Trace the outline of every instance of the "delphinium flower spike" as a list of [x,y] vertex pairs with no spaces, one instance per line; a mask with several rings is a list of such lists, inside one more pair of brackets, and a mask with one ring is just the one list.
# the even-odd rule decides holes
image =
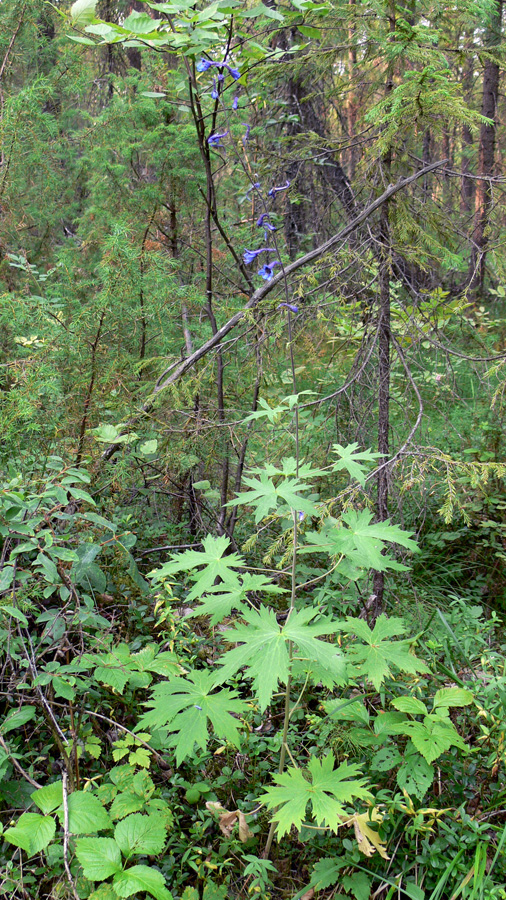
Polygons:
[[276,193],[287,190],[290,186],[291,181],[287,180],[284,185],[279,186],[271,188],[268,193],[268,196],[274,198]]
[[261,253],[266,252],[275,252],[275,248],[265,247],[255,250],[250,250],[246,249],[244,252],[243,257],[245,264],[249,264],[255,260]]
[[273,278],[273,270],[275,266],[281,264],[279,260],[275,260],[265,265],[258,271],[258,275],[262,277],[264,280],[269,281]]
[[209,146],[221,146],[221,140],[226,137],[230,133],[227,131],[221,134],[215,133],[209,136],[207,140]]
[[241,76],[240,71],[223,61],[214,61],[206,59],[202,57],[197,64],[196,68],[198,72],[203,72],[208,71],[211,67],[226,68],[233,79],[238,80]]
[[270,217],[270,213],[262,213],[256,222],[256,226],[265,229],[265,234],[268,231],[273,232],[277,230],[275,226],[269,221]]

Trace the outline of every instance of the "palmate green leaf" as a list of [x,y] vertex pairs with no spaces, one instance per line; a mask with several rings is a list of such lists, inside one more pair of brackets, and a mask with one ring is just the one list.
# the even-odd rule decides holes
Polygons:
[[186,599],[190,601],[200,596],[214,586],[216,579],[220,577],[227,586],[239,587],[240,583],[235,569],[246,567],[245,559],[237,553],[227,554],[231,542],[227,536],[216,537],[209,535],[203,540],[203,551],[188,550],[183,553],[174,555],[173,559],[151,574],[157,581],[180,572],[191,572],[195,569],[200,569],[198,573],[192,574],[191,577],[195,584]]
[[[241,644],[223,655],[221,659],[222,664],[218,674],[221,682],[227,680],[244,666],[248,676],[253,679],[260,706],[263,711],[269,704],[279,682],[286,684],[290,668],[289,645],[292,641],[294,645],[294,658],[302,658],[323,665],[336,684],[346,682],[345,664],[338,648],[334,645],[317,639],[320,635],[329,635],[339,630],[340,625],[320,616],[319,611],[310,607],[292,613],[284,626],[280,626],[272,609],[261,607],[259,611],[251,610],[243,615],[244,623],[239,623],[223,635],[227,642]],[[309,623],[318,616],[318,623]]]
[[[249,471],[254,475],[258,474],[259,478],[247,476],[242,481],[252,489],[248,491],[241,492],[237,498],[229,502],[227,506],[249,505],[255,507],[255,520],[257,524],[272,511],[276,511],[280,505],[288,505],[291,509],[303,512],[309,515],[315,514],[318,509],[315,503],[302,496],[303,492],[313,489],[312,485],[303,479],[312,475],[323,474],[322,470],[314,469],[307,465],[299,468],[299,476],[296,475],[296,459],[288,458],[283,461],[283,469],[279,469],[272,465],[268,465],[263,468],[254,468]],[[272,479],[277,479],[277,485]]]
[[343,555],[352,565],[363,568],[373,568],[379,571],[393,570],[405,572],[406,568],[385,553],[387,543],[396,543],[414,552],[418,550],[417,544],[413,541],[410,535],[387,521],[378,523],[371,523],[373,516],[369,511],[363,510],[358,513],[354,511],[344,514],[341,522],[333,518],[327,518],[320,532],[310,532],[306,534],[307,545],[301,547],[299,552],[325,552],[334,557]]
[[222,584],[214,586],[208,590],[204,597],[200,597],[201,605],[191,612],[188,618],[204,615],[211,615],[210,624],[215,625],[221,622],[225,617],[229,615],[232,609],[239,609],[248,603],[248,593],[258,593],[281,594],[287,592],[260,574],[253,574],[245,572],[241,574],[238,586],[226,586]]
[[294,826],[300,828],[306,816],[306,811],[309,805],[313,820],[318,827],[327,827],[336,833],[342,822],[340,818],[346,816],[346,805],[350,804],[357,798],[366,801],[372,800],[372,795],[364,786],[367,782],[365,778],[357,778],[361,773],[359,767],[355,764],[342,763],[338,768],[334,769],[335,762],[334,755],[330,753],[320,761],[315,756],[310,759],[307,770],[289,768],[283,773],[274,777],[278,785],[267,788],[261,798],[269,810],[275,810],[273,818],[278,824],[277,831],[280,838]]
[[142,716],[135,730],[158,728],[168,724],[171,735],[171,743],[176,749],[176,762],[178,766],[184,759],[194,756],[195,748],[205,749],[209,738],[208,722],[216,735],[238,747],[240,743],[240,736],[237,727],[237,720],[233,717],[244,715],[247,710],[246,704],[238,698],[237,693],[228,689],[216,690],[216,675],[206,671],[194,671],[183,677],[178,677],[155,686],[152,693],[152,699],[145,705],[152,707],[151,711]]
[[118,897],[125,898],[144,892],[151,894],[157,900],[173,900],[172,894],[165,886],[165,881],[161,872],[151,867],[143,865],[137,865],[127,869],[116,875],[113,880],[113,887]]
[[394,641],[390,639],[406,632],[402,619],[394,618],[387,618],[383,613],[377,620],[373,631],[363,619],[348,617],[346,621],[340,625],[341,630],[347,633],[355,635],[364,643],[354,643],[347,648],[347,659],[352,663],[354,671],[357,676],[363,676],[375,686],[377,691],[386,678],[392,676],[392,668],[412,674],[430,671],[423,661],[416,658],[410,651],[410,640]]
[[332,466],[332,471],[337,471],[346,470],[352,478],[356,479],[362,486],[365,485],[365,476],[366,470],[362,462],[372,462],[383,454],[374,453],[370,450],[358,452],[359,443],[355,442],[345,447],[339,444],[334,444],[332,448],[334,453],[338,454],[339,458]]

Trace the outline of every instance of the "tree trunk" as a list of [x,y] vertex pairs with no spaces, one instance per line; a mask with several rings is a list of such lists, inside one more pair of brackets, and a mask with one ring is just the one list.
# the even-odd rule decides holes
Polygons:
[[[497,125],[496,119],[500,66],[494,59],[488,58],[484,65],[481,114],[492,121],[491,125],[481,124],[479,145],[478,168],[479,178],[477,184],[474,228],[469,281],[471,289],[478,294],[482,293],[484,284],[489,220],[492,201],[492,185],[489,179],[494,175],[495,149]],[[485,47],[490,50],[497,48],[501,39],[502,9],[503,0],[496,0],[494,13],[485,38]]]

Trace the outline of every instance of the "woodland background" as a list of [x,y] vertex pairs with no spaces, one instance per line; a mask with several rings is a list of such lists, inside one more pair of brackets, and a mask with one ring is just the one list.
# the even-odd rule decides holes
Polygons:
[[174,0],[169,2],[4,0],[0,8],[0,635],[0,741],[1,893],[11,898],[236,898],[504,898],[506,695],[503,615],[506,607],[505,370],[504,39],[502,1],[286,0]]

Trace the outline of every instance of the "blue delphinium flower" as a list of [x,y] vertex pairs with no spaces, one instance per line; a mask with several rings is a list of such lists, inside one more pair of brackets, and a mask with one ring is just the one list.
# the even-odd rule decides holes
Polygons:
[[211,93],[211,97],[215,100],[219,98],[219,94],[218,92],[216,83],[216,79],[213,79],[213,89]]
[[209,146],[221,146],[221,140],[227,136],[229,132],[227,131],[221,134],[215,133],[209,136],[207,140]]
[[273,232],[277,230],[275,226],[269,221],[270,216],[270,212],[261,214],[256,223],[257,227],[263,227],[267,231]]
[[[288,309],[294,313],[298,313],[298,306],[294,304],[283,302],[278,305],[277,309],[283,308],[287,308]],[[299,512],[299,516],[301,515]]]
[[241,74],[239,70],[230,66],[230,65],[223,63],[223,64],[228,70],[231,76],[234,80],[238,80],[241,76]]
[[268,195],[270,197],[274,197],[276,193],[286,190],[290,187],[290,182],[288,179],[285,184],[281,186],[274,187],[269,190]]
[[272,279],[273,275],[273,270],[276,265],[280,265],[280,260],[275,260],[265,265],[257,272],[264,280],[268,281]]
[[201,58],[196,66],[197,72],[203,72],[207,71],[212,67],[226,68],[233,79],[237,80],[242,76],[238,69],[232,67],[224,61],[213,61],[203,58]]
[[239,99],[237,95],[235,95],[233,99],[232,106],[232,108],[233,110],[237,110],[238,106],[238,99]]
[[243,257],[245,264],[249,264],[255,260],[261,253],[266,252],[274,252],[274,248],[266,247],[256,250],[250,250],[246,249],[244,252]]
[[249,138],[251,127],[248,123],[240,123],[246,128],[246,132],[242,139],[242,140],[244,147],[249,139]]

